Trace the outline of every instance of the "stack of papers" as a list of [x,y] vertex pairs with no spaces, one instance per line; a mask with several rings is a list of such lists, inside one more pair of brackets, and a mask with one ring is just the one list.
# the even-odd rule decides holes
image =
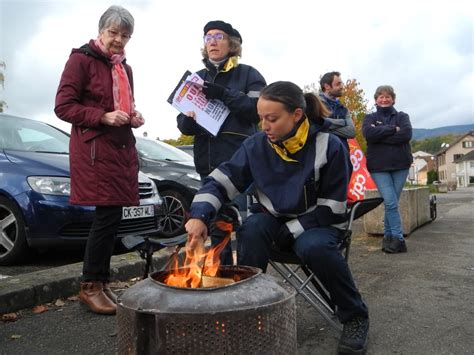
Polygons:
[[185,114],[192,111],[196,113],[196,122],[210,133],[215,136],[217,135],[223,123],[231,111],[226,107],[222,101],[218,100],[207,100],[202,90],[204,82],[196,73],[192,74],[188,71],[186,71],[175,89],[167,100],[172,106],[178,109],[181,113]]

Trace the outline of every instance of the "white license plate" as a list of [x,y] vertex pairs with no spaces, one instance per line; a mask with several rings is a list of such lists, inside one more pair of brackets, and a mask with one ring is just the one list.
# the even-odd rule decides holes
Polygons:
[[152,205],[144,205],[146,206],[124,207],[123,206],[122,213],[122,219],[133,219],[149,217],[153,217],[154,215],[154,206]]

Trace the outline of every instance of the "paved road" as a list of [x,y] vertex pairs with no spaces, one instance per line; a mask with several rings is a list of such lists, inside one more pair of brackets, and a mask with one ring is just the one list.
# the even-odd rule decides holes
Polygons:
[[[474,187],[438,195],[438,206],[439,216],[437,220],[414,231],[407,240],[408,254],[388,255],[380,251],[380,239],[359,233],[354,238],[350,262],[357,283],[370,309],[371,323],[368,354],[472,354],[474,350],[474,238],[472,234],[474,223]],[[19,312],[20,319],[15,322],[0,323],[0,354],[116,354],[116,317],[98,316],[86,311],[77,301],[66,300],[65,305],[49,305],[49,311],[41,314],[33,314],[29,308]],[[297,299],[298,354],[334,354],[339,336],[301,299]]]

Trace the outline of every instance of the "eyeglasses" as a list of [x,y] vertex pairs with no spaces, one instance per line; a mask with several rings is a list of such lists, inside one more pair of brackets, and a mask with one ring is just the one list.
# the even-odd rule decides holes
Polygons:
[[220,33],[210,34],[206,34],[203,39],[206,44],[210,42],[214,39],[217,41],[222,41],[225,37],[225,35],[224,34],[219,32]]
[[115,38],[119,36],[122,40],[127,41],[131,38],[131,35],[129,33],[125,33],[119,32],[115,30],[107,29],[106,31],[109,37]]

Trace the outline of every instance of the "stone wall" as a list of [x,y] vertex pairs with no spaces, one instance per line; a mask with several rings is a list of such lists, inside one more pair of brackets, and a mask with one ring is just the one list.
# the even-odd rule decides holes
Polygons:
[[[401,194],[399,206],[402,222],[403,231],[405,235],[409,235],[412,231],[426,223],[431,221],[430,214],[430,203],[429,199],[430,195],[428,186],[416,188],[404,189]],[[375,209],[363,216],[364,231],[369,234],[378,234],[383,235],[384,229],[384,207],[382,203]],[[380,197],[378,190],[367,190],[365,193],[365,198]]]

